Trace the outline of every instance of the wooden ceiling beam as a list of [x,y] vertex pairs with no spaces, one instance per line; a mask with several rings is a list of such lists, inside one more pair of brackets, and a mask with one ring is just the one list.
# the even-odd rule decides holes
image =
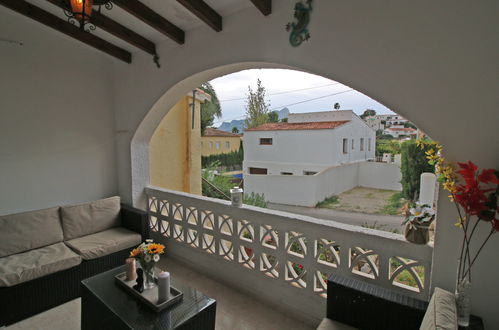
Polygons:
[[139,1],[137,0],[113,0],[113,3],[137,18],[163,34],[167,36],[179,44],[184,44],[185,40],[185,32],[181,29]]
[[222,17],[212,8],[208,4],[202,0],[176,0],[181,4],[197,17],[203,21],[208,25],[214,30],[218,32],[222,31]]
[[10,9],[19,13],[36,21],[52,28],[71,37],[110,55],[115,57],[127,63],[131,63],[132,59],[131,53],[108,42],[90,33],[82,31],[76,26],[46,11],[23,0],[0,0],[0,5]]
[[267,16],[271,14],[272,10],[272,0],[251,0],[252,3],[261,11],[263,15]]
[[[132,45],[152,55],[156,55],[156,47],[154,43],[115,21],[106,16],[102,15],[99,11],[93,10],[90,22],[96,26],[100,28]],[[69,4],[68,0],[45,0],[62,9],[68,8]]]

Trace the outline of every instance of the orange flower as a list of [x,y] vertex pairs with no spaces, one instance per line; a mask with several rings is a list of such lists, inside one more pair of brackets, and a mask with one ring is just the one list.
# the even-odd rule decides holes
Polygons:
[[160,254],[164,253],[164,245],[155,243],[153,243],[148,246],[148,253],[151,254]]
[[133,249],[130,253],[130,257],[136,257],[141,254],[141,250],[138,248]]

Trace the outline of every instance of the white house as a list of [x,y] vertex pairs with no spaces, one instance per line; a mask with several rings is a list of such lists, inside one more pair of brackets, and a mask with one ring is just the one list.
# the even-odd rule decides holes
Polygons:
[[375,132],[351,110],[296,114],[290,114],[288,123],[268,123],[245,131],[244,148],[244,188],[246,193],[255,193],[264,194],[267,201],[275,203],[306,206],[314,206],[327,197],[344,192],[358,186],[395,190],[401,190],[400,181],[400,167],[395,164],[384,164],[367,161],[375,158]]
[[408,137],[416,137],[417,135],[417,130],[412,128],[407,128],[402,125],[395,125],[384,129],[383,134],[391,135],[395,138]]
[[375,155],[375,132],[351,110],[331,111],[310,113],[290,114],[287,123],[268,123],[245,131],[243,168],[246,174],[289,175],[309,175],[314,174],[332,166],[373,159]]

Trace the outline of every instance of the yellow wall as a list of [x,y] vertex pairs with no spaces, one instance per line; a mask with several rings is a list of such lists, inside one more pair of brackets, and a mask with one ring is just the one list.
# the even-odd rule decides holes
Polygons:
[[153,135],[149,144],[150,158],[150,181],[152,185],[168,189],[202,195],[201,182],[201,170],[200,101],[196,100],[194,120],[194,129],[192,129],[192,97],[185,96],[174,106],[162,120]]
[[[201,138],[202,146],[201,148],[202,152],[202,156],[206,156],[219,154],[233,152],[231,151],[236,151],[240,149],[241,139],[240,137],[223,137],[203,136]],[[226,148],[226,142],[230,142],[230,148]],[[217,143],[220,143],[220,148],[216,149]]]

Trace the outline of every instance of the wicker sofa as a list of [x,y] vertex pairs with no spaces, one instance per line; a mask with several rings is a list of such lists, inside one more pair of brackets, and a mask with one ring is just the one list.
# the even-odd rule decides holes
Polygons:
[[148,238],[147,214],[140,210],[121,204],[119,197],[111,197],[103,200],[77,205],[59,207],[4,216],[0,216],[0,327],[8,325],[76,298],[80,296],[80,284],[81,280],[123,264],[131,248]]

